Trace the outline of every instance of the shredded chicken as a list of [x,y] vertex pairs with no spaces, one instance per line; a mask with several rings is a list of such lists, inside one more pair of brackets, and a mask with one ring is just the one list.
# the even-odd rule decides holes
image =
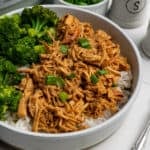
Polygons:
[[[19,70],[27,75],[22,81],[20,88],[24,93],[19,105],[18,112],[18,117],[25,117],[27,114],[32,120],[32,130],[36,132],[48,132],[52,133],[69,132],[80,130],[87,128],[88,126],[84,123],[86,118],[99,118],[104,116],[105,112],[108,112],[112,115],[119,110],[118,104],[123,100],[123,92],[116,86],[120,76],[121,71],[130,71],[130,66],[127,61],[127,59],[120,54],[120,46],[112,40],[111,36],[102,30],[94,31],[93,27],[89,23],[81,22],[75,17],[69,14],[68,14],[62,18],[58,26],[58,36],[56,41],[55,39],[51,45],[44,43],[47,53],[40,56],[40,62],[37,64],[32,64],[30,68],[26,68]],[[46,75],[51,75],[63,78],[64,86],[58,86],[58,84],[46,84]],[[78,38],[84,38],[88,39],[90,45],[89,49],[82,47],[78,44]],[[63,54],[60,50],[61,44],[66,44],[68,47],[68,54]],[[61,100],[59,95],[61,91],[67,93],[67,99],[64,101]],[[95,75],[98,78],[97,83],[93,84],[91,80],[91,75]],[[99,75],[96,74],[99,69],[107,72]],[[75,75],[70,79],[67,77],[71,74]]]
[[79,36],[81,31],[81,27],[80,22],[77,18],[69,14],[66,15],[62,18],[60,23],[59,26],[59,32],[60,38],[62,43],[70,43],[77,39]]
[[31,78],[27,76],[27,77],[22,80],[21,85],[20,85],[23,91],[23,95],[20,101],[18,108],[18,116],[23,118],[27,116],[27,106],[29,98],[33,93],[34,89],[34,85],[32,80]]

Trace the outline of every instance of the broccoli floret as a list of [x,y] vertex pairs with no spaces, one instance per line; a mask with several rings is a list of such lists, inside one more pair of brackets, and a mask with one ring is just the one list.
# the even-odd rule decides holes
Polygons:
[[48,27],[50,28],[46,27],[42,33],[40,39],[39,37],[39,41],[44,41],[50,44],[54,41],[52,40],[55,39],[56,35],[56,27]]
[[[16,23],[17,25],[21,25],[21,21],[22,22],[20,14],[16,13],[18,14],[13,14],[11,17],[11,18],[15,24]],[[24,29],[23,31],[21,27],[21,30],[23,33]]]
[[50,44],[52,43],[52,39],[55,39],[56,35],[56,28],[54,27],[45,27],[43,31],[38,33],[38,35],[36,31],[36,30],[32,28],[28,28],[28,35],[31,37],[36,37],[37,41],[40,41],[38,42],[42,41],[46,42]]
[[0,57],[0,84],[7,85],[11,85],[18,84],[21,80],[23,76],[24,75],[19,74],[17,71],[17,66],[15,66],[11,61],[4,59],[6,58]]
[[[23,65],[30,64],[34,62],[37,62],[39,59],[39,54],[43,53],[45,52],[45,48],[41,45],[41,46],[36,44],[36,39],[32,37],[26,36],[18,40],[16,45],[14,46],[12,61],[15,63]],[[18,59],[13,59],[16,58]]]
[[11,61],[7,60],[4,58],[0,56],[0,120],[4,120],[6,115],[6,113],[7,111],[14,112],[17,110],[18,104],[21,97],[21,92],[17,90],[12,86],[9,85],[12,85],[17,84],[21,81],[22,77],[22,75],[17,72],[17,68]]
[[0,105],[0,120],[5,120],[5,117],[8,107],[7,105]]
[[20,94],[22,93],[14,88],[15,87],[4,85],[0,85],[0,120],[4,119],[5,117],[6,112],[8,111],[12,112],[16,112],[17,110],[17,109],[19,102],[20,99],[22,94]]
[[39,55],[40,54],[45,53],[45,47],[42,45],[38,45],[34,46],[34,52]]
[[21,80],[23,77],[24,76],[20,74],[16,72],[16,73],[1,72],[0,73],[0,84],[5,85],[15,85],[19,84]]
[[39,32],[46,26],[55,26],[58,22],[59,18],[57,17],[56,13],[47,8],[45,8],[39,5],[37,5],[30,8],[25,8],[22,13],[21,16],[23,25],[24,24],[28,24],[38,32]]
[[1,18],[0,19],[0,32],[4,37],[5,38],[9,40],[15,40],[21,37],[21,35],[26,33],[24,28],[20,28],[21,18],[22,17],[18,14],[15,14],[11,16],[5,16]]
[[11,92],[11,99],[9,99],[8,104],[8,109],[12,112],[16,112],[17,111],[19,102],[22,94],[21,93],[21,92],[13,88]]
[[[54,40],[51,39],[54,38],[56,34],[55,32],[56,32],[55,28],[57,24],[59,19],[56,14],[56,13],[50,10],[39,5],[37,5],[31,8],[25,8],[20,16],[20,14],[15,14],[11,16],[4,16],[0,17],[0,55],[6,58],[11,61],[15,64],[19,65],[19,66],[33,63],[37,62],[39,59],[39,54],[40,54],[46,51],[45,50],[44,46],[42,46],[41,41],[46,41],[44,42],[50,43]],[[0,76],[1,78],[5,78],[1,75]]]
[[5,72],[6,71],[11,73],[12,71],[12,73],[15,72],[16,72],[17,68],[12,62],[0,56],[0,72]]
[[17,42],[17,40],[23,36],[23,35],[27,33],[26,32],[25,28],[20,28],[20,25],[19,27],[21,20],[20,22],[21,18],[18,14],[15,14],[11,16],[12,17],[8,16],[1,17],[0,22],[0,54],[8,58],[12,55],[12,49],[13,45]]
[[28,28],[28,32],[30,36],[35,37],[35,36],[39,38],[43,37],[44,34],[45,36],[45,29],[48,27],[52,27],[56,26],[59,20],[59,19],[56,14],[56,13],[47,8],[45,8],[39,5],[37,5],[30,8],[25,8],[23,11],[21,15],[23,25],[24,23],[27,28]]
[[[35,37],[31,37],[27,35],[26,36],[24,31],[23,33],[24,28],[20,28],[19,25],[21,21],[21,19],[18,14],[16,14],[11,17],[6,17],[8,16],[3,17],[0,21],[0,55],[1,55],[12,61],[12,62],[20,65],[24,65],[29,64],[33,62],[37,62],[37,61],[39,57],[39,52],[38,54],[35,50],[34,52],[34,47],[35,45],[39,45],[39,43]],[[9,64],[8,66],[10,66]]]

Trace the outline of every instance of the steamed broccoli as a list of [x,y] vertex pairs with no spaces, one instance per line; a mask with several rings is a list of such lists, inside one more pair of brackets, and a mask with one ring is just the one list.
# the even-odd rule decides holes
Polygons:
[[6,58],[0,57],[0,84],[7,85],[11,85],[18,84],[21,80],[23,75],[22,75],[17,72],[17,68],[14,64],[13,65],[11,61],[4,59]]
[[26,36],[27,32],[23,32],[23,28],[20,27],[21,19],[21,17],[17,14],[14,15],[10,17],[6,16],[0,19],[0,55],[1,55],[12,61],[14,63],[21,65],[27,64],[33,62],[31,61],[35,62],[36,59],[37,61],[37,54],[35,54],[33,48],[36,43],[36,39],[28,36]]
[[52,41],[50,37],[55,37],[56,33],[55,28],[58,22],[58,18],[54,12],[48,9],[41,6],[35,6],[32,8],[27,8],[23,10],[22,14],[15,14],[11,16],[1,16],[0,19],[0,120],[5,119],[6,113],[8,111],[13,112],[17,111],[18,104],[22,94],[18,89],[17,91],[14,85],[19,84],[23,76],[17,72],[17,66],[29,64],[39,61],[39,54],[44,53],[45,49],[41,42],[44,41],[49,43]]
[[56,13],[47,8],[45,8],[39,5],[37,5],[30,8],[25,8],[21,14],[22,22],[27,29],[28,31],[29,36],[35,37],[43,39],[47,34],[48,32],[53,33],[53,31],[48,27],[53,27],[53,30],[55,30],[55,26],[56,26],[59,20],[59,19],[56,14]]
[[[45,52],[45,50],[44,46],[36,44],[36,39],[32,37],[26,36],[22,38],[17,41],[17,42],[14,46],[12,58],[11,58],[13,62],[17,63],[18,64],[24,65],[26,64],[30,64],[34,62],[37,62],[39,57],[39,53],[40,54]],[[20,58],[18,59],[13,59],[15,58]],[[37,49],[38,47],[38,51]]]
[[17,72],[17,68],[11,61],[7,60],[4,58],[0,56],[0,120],[1,120],[5,119],[5,116],[7,111],[14,112],[17,110],[19,99],[20,101],[21,96],[21,92],[15,89],[13,86],[14,85],[18,84],[21,80],[22,79],[22,75],[21,75]]
[[26,32],[25,28],[20,28],[20,24],[21,20],[20,16],[17,14],[15,14],[10,17],[6,16],[1,17],[0,20],[0,55],[6,56],[8,59],[12,54],[12,49],[13,45],[17,42],[17,40],[23,36],[23,35],[27,33]]
[[34,63],[38,61],[39,55],[45,51],[44,46],[41,45],[41,41],[44,41],[51,44],[52,40],[50,37],[55,38],[56,32],[55,28],[59,20],[55,12],[52,11],[47,8],[42,7],[42,6],[37,5],[30,8],[25,8],[20,16],[20,14],[15,14],[11,16],[4,16],[0,17],[0,55],[10,60],[14,63],[18,65],[24,65]]
[[41,31],[47,26],[47,27],[54,26],[58,23],[59,18],[57,17],[56,13],[52,11],[47,8],[45,8],[39,5],[37,5],[30,8],[25,8],[22,13],[21,16],[23,25],[24,24],[28,24],[32,27],[31,28],[35,29],[36,32],[40,32]]
[[6,105],[0,105],[0,120],[5,120],[5,116],[8,109],[8,106]]
[[22,93],[14,88],[15,87],[4,85],[0,85],[0,120],[1,120],[5,119],[5,116],[7,111],[16,112],[17,110],[18,104],[22,94],[20,94]]

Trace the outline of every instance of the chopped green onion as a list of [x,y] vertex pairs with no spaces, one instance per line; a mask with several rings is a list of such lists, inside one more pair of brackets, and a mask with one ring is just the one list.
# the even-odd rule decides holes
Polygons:
[[80,38],[79,40],[78,38],[78,43],[80,47],[88,49],[91,48],[90,44],[88,39],[84,38]]
[[66,55],[68,52],[68,46],[66,45],[60,45],[60,51],[64,54]]
[[75,77],[75,73],[72,73],[66,76],[68,80],[70,80],[74,78]]
[[48,75],[47,77],[46,75],[46,84],[49,85],[55,85],[59,87],[63,87],[64,85],[64,80],[60,77],[52,75]]
[[65,102],[68,98],[68,94],[65,92],[63,91],[59,93],[59,97],[61,101]]
[[99,78],[94,74],[92,74],[90,78],[91,82],[94,84],[96,84],[99,80]]
[[84,5],[82,6],[86,5],[89,5],[98,3],[104,0],[64,0],[65,1],[73,4],[80,5]]
[[76,4],[79,5],[83,6],[88,5],[86,2],[81,2],[77,1]]
[[104,0],[89,0],[89,4],[95,4],[100,2]]
[[97,70],[96,73],[98,75],[105,75],[109,72],[108,71],[103,69],[101,70]]

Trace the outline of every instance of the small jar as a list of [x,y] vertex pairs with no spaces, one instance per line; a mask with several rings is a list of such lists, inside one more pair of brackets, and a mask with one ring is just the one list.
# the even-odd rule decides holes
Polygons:
[[146,20],[147,12],[147,6],[148,0],[113,0],[111,8],[109,14],[110,19],[111,19],[122,27],[127,28],[133,28],[138,27],[143,24]]
[[56,0],[54,1],[58,4],[74,7],[84,9],[86,9],[101,15],[105,15],[106,14],[108,10],[109,0],[103,0],[95,4],[87,5],[78,5],[71,3],[68,2],[64,0]]
[[150,21],[149,24],[146,35],[145,36],[141,43],[141,46],[144,53],[149,57],[150,57]]

